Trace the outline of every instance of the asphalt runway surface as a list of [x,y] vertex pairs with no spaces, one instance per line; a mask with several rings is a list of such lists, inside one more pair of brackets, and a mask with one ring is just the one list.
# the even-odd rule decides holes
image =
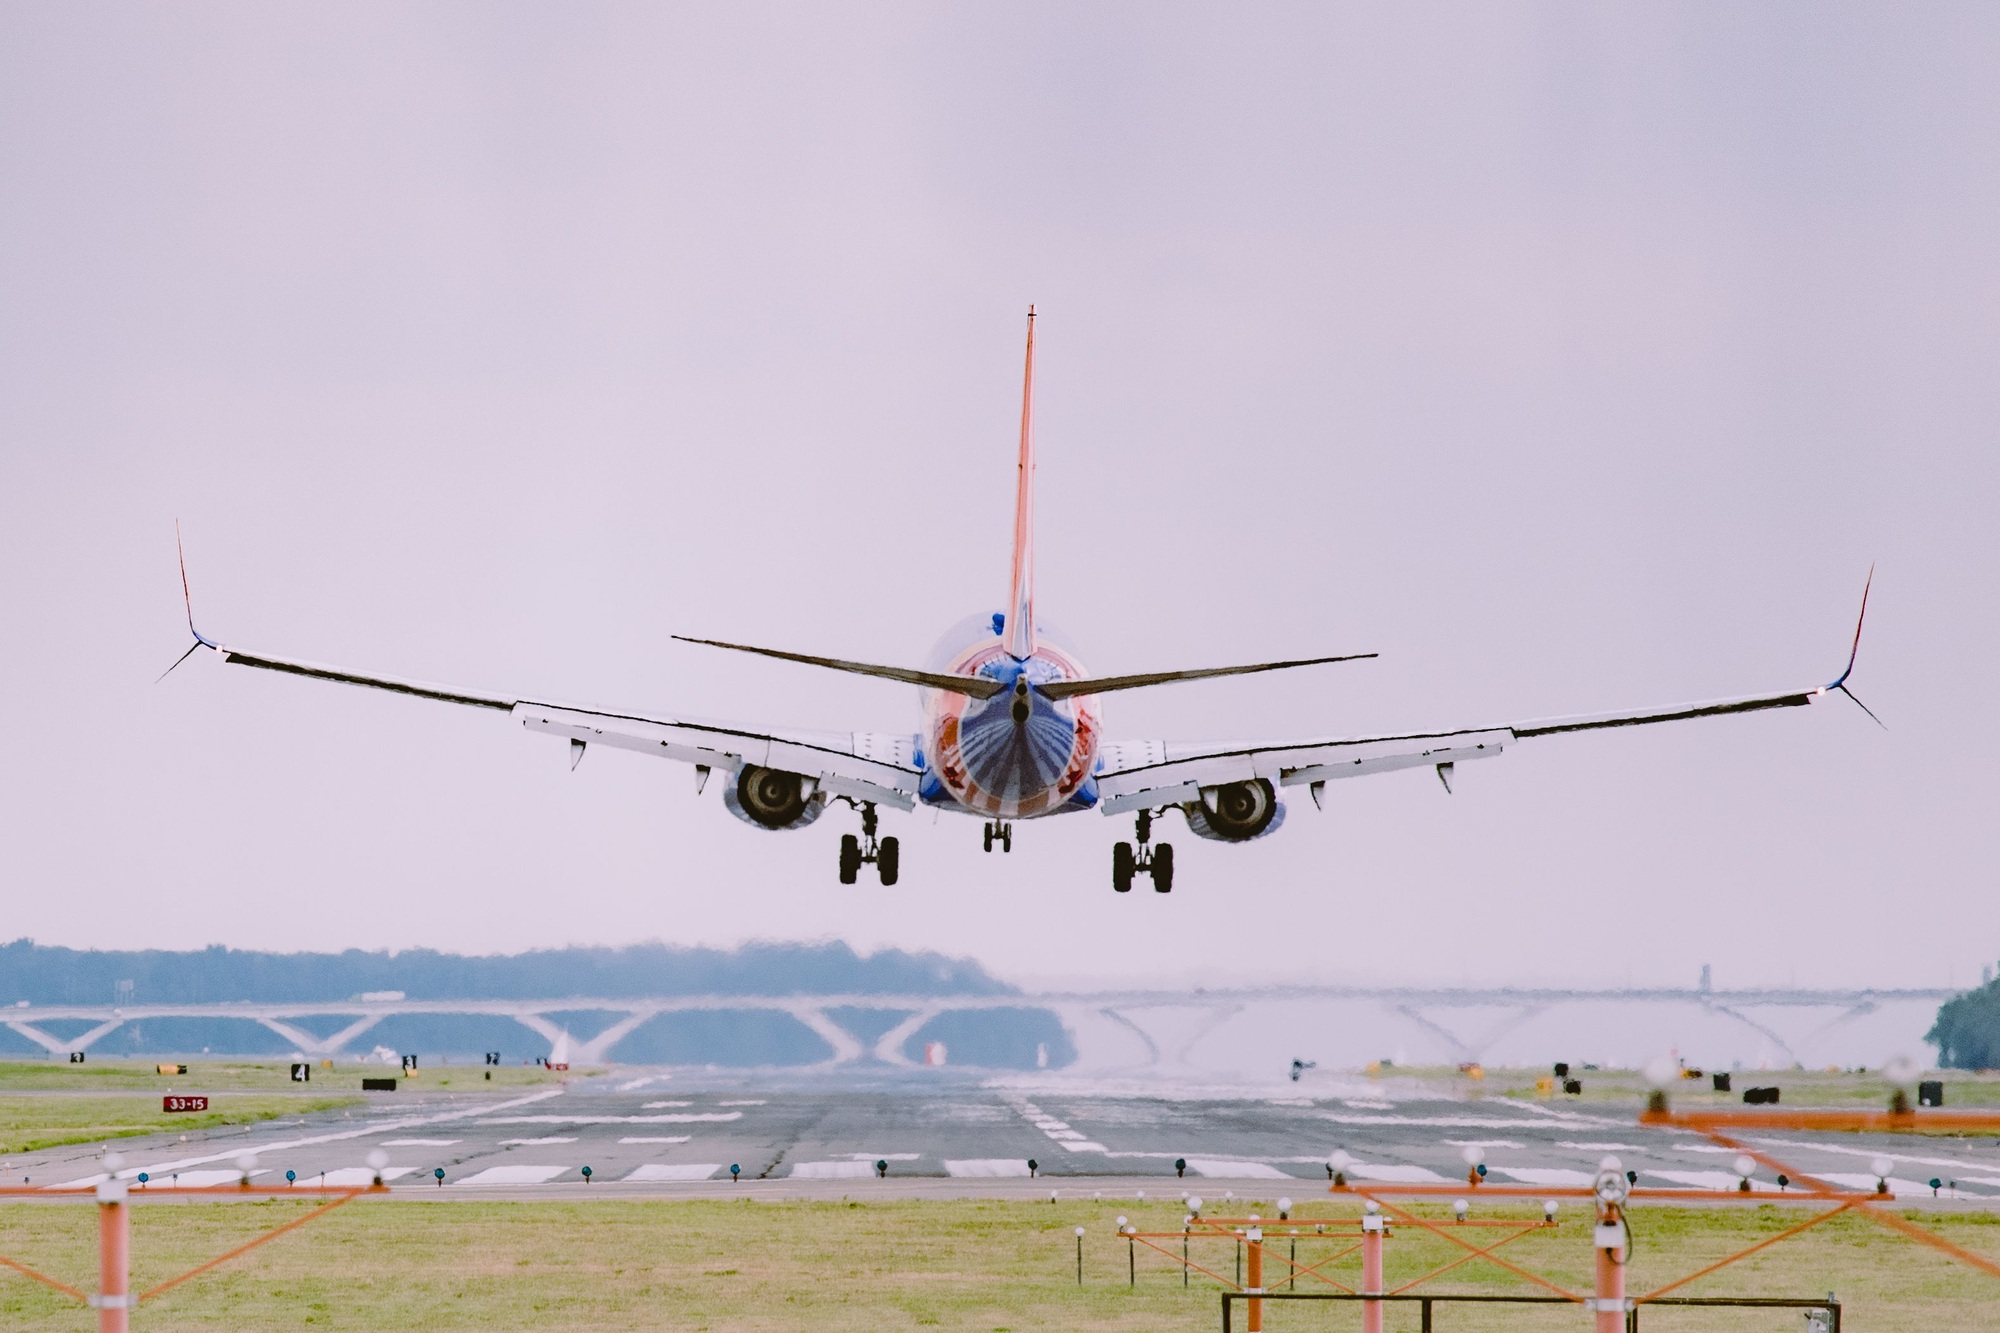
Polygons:
[[[683,1071],[620,1070],[560,1087],[459,1095],[407,1081],[396,1094],[371,1094],[365,1107],[202,1132],[116,1141],[127,1180],[145,1171],[147,1192],[236,1183],[248,1151],[255,1184],[360,1185],[371,1183],[370,1153],[386,1153],[385,1181],[395,1193],[445,1198],[620,1196],[1041,1196],[1089,1192],[1313,1197],[1328,1186],[1328,1155],[1345,1151],[1356,1182],[1464,1182],[1469,1149],[1484,1161],[1489,1183],[1552,1187],[1586,1185],[1607,1154],[1638,1173],[1640,1186],[1735,1189],[1734,1153],[1688,1132],[1639,1128],[1637,1104],[1523,1102],[1500,1098],[1384,1097],[1364,1084],[1351,1096],[1120,1094],[1057,1080],[997,1086],[974,1082],[885,1084],[871,1088],[694,1084]],[[1751,1139],[1762,1152],[1844,1188],[1874,1189],[1873,1158],[1893,1159],[1889,1187],[1902,1199],[1932,1202],[1931,1178],[1956,1206],[2000,1207],[2000,1140],[1806,1133],[1785,1131]],[[82,1185],[103,1179],[102,1145],[92,1143],[11,1156],[5,1163],[6,1185]],[[1760,1167],[1751,1181],[1760,1198],[1778,1197],[1771,1171]]]

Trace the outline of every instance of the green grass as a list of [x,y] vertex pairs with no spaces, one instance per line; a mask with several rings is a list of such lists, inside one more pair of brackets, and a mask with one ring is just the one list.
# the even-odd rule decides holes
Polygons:
[[[188,1062],[188,1073],[160,1074],[154,1060],[114,1060],[76,1065],[46,1061],[0,1061],[0,1153],[19,1153],[47,1147],[164,1132],[189,1132],[362,1105],[361,1078],[396,1072],[346,1061],[328,1069],[316,1063],[310,1083],[292,1083],[288,1063],[223,1060]],[[509,1066],[487,1070],[475,1064],[426,1068],[403,1086],[415,1090],[496,1091],[557,1082],[564,1076],[536,1067]],[[169,1092],[207,1095],[212,1099],[207,1112],[165,1113],[160,1098]]]
[[[1572,1069],[1571,1076],[1583,1084],[1581,1095],[1538,1092],[1536,1080],[1550,1076],[1551,1070],[1486,1067],[1478,1079],[1450,1067],[1397,1067],[1383,1068],[1375,1077],[1388,1091],[1403,1095],[1427,1089],[1468,1097],[1503,1097],[1565,1106],[1580,1103],[1628,1103],[1643,1101],[1652,1088],[1638,1071]],[[1753,1086],[1779,1086],[1784,1106],[1887,1108],[1895,1088],[1876,1071],[1775,1069],[1761,1071],[1733,1070],[1731,1092],[1716,1093],[1706,1072],[1700,1079],[1682,1079],[1667,1090],[1674,1107],[1690,1110],[1743,1106],[1742,1091]],[[1946,1109],[2000,1108],[2000,1072],[1928,1071],[1922,1077],[1943,1082]]]
[[213,1097],[206,1112],[164,1113],[158,1096],[135,1094],[86,1095],[57,1093],[23,1096],[0,1096],[0,1153],[20,1153],[48,1147],[172,1131],[187,1132],[299,1115],[362,1104],[358,1096],[284,1096],[226,1093]]
[[[1120,1210],[1145,1230],[1177,1228],[1180,1209],[1170,1203],[882,1202],[430,1202],[363,1198],[144,1306],[134,1325],[152,1331],[205,1329],[454,1330],[568,1329],[893,1330],[1200,1330],[1219,1326],[1216,1286],[1198,1277],[1184,1290],[1176,1263],[1141,1249],[1137,1288],[1127,1287],[1126,1246],[1111,1234]],[[1826,1224],[1686,1289],[1688,1294],[1840,1295],[1851,1330],[2000,1329],[2000,1282],[1855,1216]],[[303,1200],[257,1203],[155,1203],[134,1208],[134,1284],[142,1290],[306,1211]],[[1639,1213],[1630,1291],[1645,1291],[1803,1220],[1807,1211],[1767,1205],[1740,1209],[1647,1209]],[[0,1208],[0,1252],[88,1290],[94,1267],[94,1208],[40,1203]],[[1557,1228],[1533,1230],[1502,1253],[1574,1291],[1586,1288],[1592,1260],[1587,1230],[1573,1216]],[[90,1329],[95,1315],[15,1275],[0,1277],[0,1327]],[[1574,1307],[1440,1307],[1436,1326],[1448,1330],[1573,1330],[1587,1325]],[[1642,1318],[1647,1330],[1803,1330],[1800,1314],[1653,1310]],[[1405,1226],[1388,1240],[1390,1282],[1409,1279],[1461,1252],[1430,1234]],[[1922,1215],[1921,1222],[1980,1254],[2000,1255],[2000,1219],[1977,1214]],[[1353,1305],[1271,1305],[1268,1329],[1352,1329],[1360,1323]],[[1477,1264],[1458,1268],[1437,1291],[1520,1291],[1511,1275]],[[1232,1245],[1216,1241],[1196,1249],[1223,1273],[1233,1269]],[[1087,1227],[1085,1284],[1076,1285],[1073,1226]],[[1391,1308],[1389,1330],[1415,1329],[1416,1308]],[[1329,1270],[1353,1283],[1355,1259]],[[1306,1240],[1301,1258],[1326,1242]]]
[[[58,1061],[0,1061],[0,1091],[65,1091],[84,1092],[137,1090],[211,1093],[220,1090],[316,1093],[331,1091],[358,1092],[364,1076],[400,1076],[395,1068],[341,1060],[329,1068],[315,1061],[310,1084],[292,1084],[287,1061],[263,1062],[224,1058],[184,1060],[190,1070],[186,1075],[158,1073],[154,1059],[115,1059],[76,1065]],[[557,1083],[567,1077],[591,1077],[603,1071],[580,1071],[568,1076],[533,1066],[503,1066],[490,1069],[466,1064],[424,1067],[409,1085],[414,1089],[449,1087],[459,1091],[502,1089]]]

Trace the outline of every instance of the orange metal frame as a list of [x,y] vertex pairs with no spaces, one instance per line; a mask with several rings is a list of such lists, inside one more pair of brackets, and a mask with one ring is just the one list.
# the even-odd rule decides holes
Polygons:
[[[1725,1131],[1790,1130],[1866,1132],[2000,1131],[2000,1114],[1978,1112],[1821,1110],[1774,1112],[1649,1110],[1640,1117],[1641,1125],[1691,1130],[1805,1186],[1782,1195],[1787,1202],[1826,1203],[1834,1206],[1727,1257],[1631,1299],[1641,1306],[1844,1214],[1854,1212],[1989,1275],[2000,1278],[2000,1262],[1972,1252],[1878,1205],[1896,1202],[1893,1193],[1842,1190],[1752,1147]],[[1493,1253],[1523,1236],[1555,1228],[1552,1222],[1492,1220],[1433,1221],[1396,1206],[1391,1199],[1482,1197],[1506,1199],[1595,1199],[1590,1188],[1468,1184],[1339,1183],[1328,1190],[1373,1202],[1399,1224],[1423,1228],[1466,1250],[1462,1256],[1392,1290],[1400,1295],[1467,1264],[1483,1260],[1579,1305],[1588,1298]],[[1182,1258],[1157,1242],[1188,1238],[1245,1241],[1233,1227],[1263,1226],[1262,1253],[1292,1271],[1282,1281],[1311,1278],[1351,1295],[1356,1290],[1319,1270],[1357,1251],[1360,1241],[1308,1265],[1295,1262],[1273,1246],[1276,1241],[1310,1238],[1338,1239],[1349,1235],[1355,1219],[1298,1218],[1270,1219],[1199,1217],[1183,1232],[1125,1232],[1127,1237],[1236,1291],[1249,1290],[1241,1284]],[[1771,1194],[1727,1190],[1633,1188],[1626,1196],[1633,1202],[1735,1204],[1772,1202]],[[1479,1227],[1510,1228],[1509,1234],[1485,1246],[1461,1233]],[[1321,1229],[1293,1232],[1300,1225]]]
[[[125,1202],[143,1199],[150,1193],[169,1198],[202,1195],[242,1198],[320,1196],[328,1199],[318,1207],[193,1268],[137,1294],[136,1302],[146,1301],[296,1229],[364,1194],[388,1192],[384,1185],[356,1187],[273,1187],[221,1186],[131,1190]],[[71,1189],[0,1187],[0,1198],[19,1198],[50,1202],[75,1200],[97,1202],[94,1186]],[[91,1298],[83,1291],[2,1254],[0,1264],[87,1305]]]

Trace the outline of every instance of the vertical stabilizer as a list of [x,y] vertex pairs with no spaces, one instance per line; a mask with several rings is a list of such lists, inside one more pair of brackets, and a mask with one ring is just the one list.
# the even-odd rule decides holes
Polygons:
[[1012,581],[1003,630],[1008,654],[1023,660],[1035,651],[1033,594],[1034,590],[1034,457],[1032,427],[1034,327],[1035,311],[1029,307],[1013,545]]

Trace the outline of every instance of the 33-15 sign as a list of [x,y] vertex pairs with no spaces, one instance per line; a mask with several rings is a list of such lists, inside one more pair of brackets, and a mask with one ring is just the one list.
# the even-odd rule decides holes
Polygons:
[[162,1098],[162,1112],[172,1113],[179,1112],[199,1112],[208,1110],[209,1100],[205,1095],[167,1095]]

